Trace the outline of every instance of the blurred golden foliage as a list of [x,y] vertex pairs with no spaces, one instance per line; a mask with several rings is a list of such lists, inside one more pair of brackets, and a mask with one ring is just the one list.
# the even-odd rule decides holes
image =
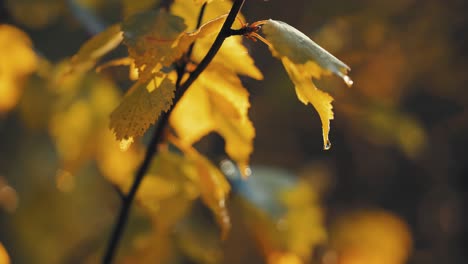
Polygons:
[[37,64],[37,60],[36,55],[32,48],[32,43],[29,37],[21,30],[13,26],[4,24],[0,24],[0,57],[2,58],[0,64],[0,113],[6,112],[16,105],[22,93],[22,87],[28,76],[36,70]]
[[405,264],[412,249],[412,238],[407,224],[398,217],[391,213],[380,210],[361,210],[346,214],[338,218],[331,227],[330,242],[331,249],[335,251],[338,256],[336,263],[341,264]]

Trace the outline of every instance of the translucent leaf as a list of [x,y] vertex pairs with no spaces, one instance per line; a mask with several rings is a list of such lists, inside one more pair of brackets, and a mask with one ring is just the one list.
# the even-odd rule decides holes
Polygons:
[[308,77],[309,73],[315,74],[316,65],[312,63],[311,64],[299,65],[292,63],[288,58],[282,57],[283,64],[295,86],[297,97],[298,95],[299,100],[305,104],[311,103],[318,113],[320,117],[322,124],[324,148],[326,149],[330,148],[331,144],[329,138],[330,122],[334,117],[332,109],[332,104],[333,98],[327,93],[317,89],[314,83]]
[[118,140],[127,139],[134,137],[142,136],[150,126],[155,123],[162,111],[168,111],[171,105],[174,97],[175,87],[174,82],[165,76],[159,84],[155,77],[152,81],[146,82],[139,81],[132,86],[127,93],[118,107],[111,114],[110,128],[114,131]]
[[81,47],[77,54],[72,57],[71,64],[72,70],[76,69],[80,69],[87,70],[93,67],[98,60],[109,52],[117,47],[123,40],[123,36],[121,30],[120,24],[117,24],[110,27],[104,31],[96,35],[89,40],[84,44]]
[[[311,39],[301,32],[293,27],[281,21],[270,20],[269,20],[263,25],[262,29],[271,45],[271,49],[274,55],[279,58],[286,57],[294,64],[304,64],[310,61],[315,62],[321,69],[320,73],[326,74],[329,71],[343,78],[345,77],[350,68],[331,54],[314,42]],[[321,78],[318,74],[315,78]],[[347,84],[350,82],[345,80]]]
[[[225,40],[221,48],[215,57],[213,61],[223,65],[237,73],[242,74],[257,79],[263,79],[263,76],[255,65],[246,48],[242,43],[242,36],[234,36]],[[195,29],[200,6],[196,4],[193,0],[176,0],[171,7],[171,12],[176,15],[182,17],[190,29]],[[203,21],[206,22],[228,13],[232,5],[232,1],[213,1],[207,5]],[[214,34],[210,37],[197,40],[194,50],[193,59],[198,62],[202,60],[214,41],[216,34]],[[243,15],[238,15],[238,19],[244,20]]]
[[328,93],[318,90],[312,81],[312,78],[320,79],[322,75],[329,75],[333,73],[341,77],[349,87],[352,85],[352,81],[346,74],[350,68],[345,64],[329,53],[314,42],[304,34],[291,26],[283,22],[271,20],[264,21],[263,30],[273,55],[281,60],[296,88],[296,92],[299,100],[305,104],[311,103],[318,113],[322,123],[324,149],[328,149],[332,146],[329,140],[330,120],[334,118],[331,103],[333,99]]
[[163,66],[167,66],[171,65],[180,53],[173,54],[173,46],[177,43],[179,35],[187,28],[182,19],[169,13],[162,8],[156,11],[152,10],[136,14],[128,19],[121,25],[124,33],[124,43],[127,45],[130,57],[134,59],[139,72],[141,81],[148,80],[154,71],[158,71]]
[[7,111],[14,107],[17,103],[22,91],[22,87],[27,76],[36,70],[38,64],[38,60],[32,48],[32,43],[28,36],[22,31],[10,25],[2,24],[4,25],[0,25],[0,88],[0,113]]
[[253,149],[253,139],[255,135],[254,127],[248,117],[247,112],[250,105],[248,99],[248,93],[245,89],[237,76],[230,70],[220,65],[212,64],[197,80],[187,92],[178,104],[172,113],[170,121],[178,135],[184,143],[190,145],[196,142],[209,133],[213,131],[218,133],[225,139],[226,145],[226,153],[241,167],[241,171],[245,171],[248,165],[249,157]]

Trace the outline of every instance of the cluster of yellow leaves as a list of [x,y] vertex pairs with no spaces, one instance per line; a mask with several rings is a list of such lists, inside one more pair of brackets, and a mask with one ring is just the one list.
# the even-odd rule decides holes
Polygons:
[[[226,14],[231,7],[230,1],[208,1],[176,0],[171,7],[170,12],[163,9],[138,12],[130,16],[120,25],[115,25],[89,40],[72,59],[70,65],[70,72],[82,72],[94,66],[99,59],[122,42],[127,46],[130,57],[110,62],[105,66],[126,64],[137,69],[138,78],[134,85],[129,89],[118,106],[111,114],[110,128],[115,134],[117,139],[127,147],[134,139],[143,135],[151,125],[155,123],[162,112],[170,109],[174,97],[176,76],[173,64],[179,60],[188,49],[190,45],[196,41],[192,61],[198,63],[207,53],[226,18]],[[230,186],[216,167],[190,147],[210,132],[218,132],[226,141],[226,152],[245,172],[253,149],[254,128],[248,117],[249,94],[242,84],[237,74],[242,74],[258,79],[263,78],[242,43],[242,38],[238,36],[227,39],[212,64],[193,84],[179,103],[171,116],[170,123],[177,135],[179,146],[185,154],[177,159],[179,164],[189,163],[191,167],[189,178],[198,179],[195,189],[208,207],[213,211],[225,234],[229,228],[229,217],[226,209],[225,200]],[[203,2],[209,2],[201,28],[195,28],[200,7]],[[162,184],[163,181],[151,179],[143,182],[142,189],[147,189],[146,185]],[[130,183],[120,178],[112,181],[126,190]],[[171,174],[165,167],[157,175]],[[156,192],[153,187],[152,193]]]
[[318,79],[323,75],[335,74],[341,77],[349,87],[353,83],[346,73],[350,68],[345,64],[329,53],[314,42],[304,34],[291,26],[283,22],[269,19],[263,22],[263,30],[273,55],[281,60],[288,74],[295,86],[297,95],[300,101],[306,104],[311,103],[318,113],[322,123],[323,133],[324,149],[328,149],[332,146],[329,140],[330,120],[334,118],[331,103],[333,99],[328,93],[318,90],[314,84],[311,78]]
[[38,60],[32,48],[32,43],[28,36],[22,31],[10,25],[2,24],[0,27],[0,89],[0,113],[8,111],[16,105],[22,92],[22,87],[27,77],[37,69]]

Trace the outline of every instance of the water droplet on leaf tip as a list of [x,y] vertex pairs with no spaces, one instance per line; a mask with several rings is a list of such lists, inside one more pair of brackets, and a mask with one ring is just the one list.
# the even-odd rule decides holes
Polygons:
[[329,150],[330,149],[332,145],[330,141],[327,141],[324,145],[324,150]]
[[352,80],[349,76],[345,75],[343,78],[344,81],[348,87],[351,87],[352,86],[354,82]]

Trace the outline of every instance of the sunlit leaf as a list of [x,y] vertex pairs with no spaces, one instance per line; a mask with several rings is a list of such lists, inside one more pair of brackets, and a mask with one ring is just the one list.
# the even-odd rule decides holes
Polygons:
[[137,81],[129,90],[118,107],[112,112],[110,122],[110,127],[114,132],[118,140],[127,139],[134,137],[142,136],[151,125],[155,123],[159,116],[164,111],[168,111],[174,98],[175,86],[174,82],[166,76],[159,80],[155,78],[148,82]]
[[123,35],[121,29],[120,24],[117,24],[110,27],[104,31],[94,36],[89,40],[83,44],[77,54],[72,57],[71,62],[71,71],[78,69],[87,70],[93,67],[100,58],[115,48],[121,43],[123,39]]
[[16,105],[22,92],[22,87],[26,77],[37,69],[38,60],[32,48],[32,43],[28,36],[22,31],[10,25],[2,24],[4,25],[0,25],[0,107],[0,113],[7,111]]
[[156,11],[152,10],[136,14],[123,22],[122,27],[124,34],[124,42],[127,46],[131,58],[133,58],[139,71],[140,80],[145,81],[151,78],[153,71],[157,72],[164,66],[170,66],[181,54],[178,52],[174,52],[173,46],[177,44],[178,38],[186,28],[186,26],[181,18],[173,15],[162,9]]
[[226,152],[232,159],[236,161],[243,171],[247,168],[250,155],[253,149],[253,139],[255,135],[254,127],[248,117],[247,112],[250,105],[248,99],[248,93],[245,89],[237,76],[230,70],[220,65],[212,64],[197,80],[187,92],[175,108],[170,120],[171,124],[183,142],[190,145],[196,142],[209,133],[213,131],[218,133],[226,140]]
[[[242,43],[242,36],[233,36],[225,40],[221,48],[215,57],[213,62],[221,64],[239,74],[246,75],[255,79],[263,79],[263,76],[255,65],[253,60],[248,53],[248,51]],[[171,12],[183,18],[189,29],[195,29],[200,6],[192,0],[176,0],[171,7]],[[232,5],[232,1],[213,1],[207,5],[203,21],[206,22],[228,13]],[[202,60],[214,41],[216,34],[209,37],[197,40],[194,50],[193,59],[198,62]],[[238,18],[240,20],[244,20],[243,16],[239,13]]]
[[296,92],[299,100],[305,104],[311,103],[317,111],[321,119],[323,130],[324,149],[329,149],[331,145],[329,139],[330,121],[333,117],[332,107],[331,103],[333,99],[330,95],[317,89],[311,79],[320,79],[322,75],[336,74],[342,78],[348,86],[352,85],[351,79],[346,75],[349,67],[314,42],[304,34],[291,26],[283,22],[269,19],[263,23],[263,30],[273,55],[281,60],[296,88]]
[[298,65],[293,63],[286,57],[282,58],[283,64],[295,86],[297,96],[302,103],[306,104],[311,103],[318,113],[320,117],[322,124],[324,148],[329,149],[331,144],[329,138],[330,122],[334,117],[332,109],[332,104],[333,98],[327,93],[317,89],[315,85],[308,76],[307,72],[314,74],[317,65],[313,64]]

